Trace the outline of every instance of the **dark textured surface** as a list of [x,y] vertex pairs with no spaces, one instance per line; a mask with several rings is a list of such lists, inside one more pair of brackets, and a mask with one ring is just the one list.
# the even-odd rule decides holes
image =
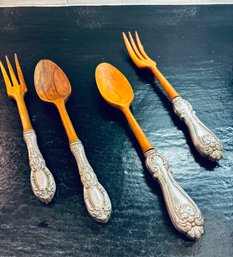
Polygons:
[[[30,174],[26,147],[23,141],[21,127],[15,103],[8,99],[2,77],[0,77],[0,256],[169,256],[228,257],[233,256],[233,177],[232,173],[233,145],[233,6],[131,7],[20,8],[0,9],[0,59],[3,60],[6,53],[12,60],[14,51],[18,54],[29,90],[26,100],[42,153],[57,182],[57,193],[53,203],[47,206],[39,202],[32,194],[29,179]],[[142,154],[123,116],[104,102],[97,91],[94,76],[95,66],[102,61],[110,62],[123,72],[131,83],[135,93],[132,111],[151,141],[169,161],[176,179],[196,202],[202,211],[205,221],[205,234],[199,241],[193,242],[186,239],[174,230],[167,215],[159,186],[146,171]],[[70,152],[67,140],[60,120],[54,107],[40,101],[35,92],[33,84],[33,74],[36,63],[44,57],[55,61],[65,72],[74,88],[67,107],[78,134],[84,143],[87,155],[101,182],[108,191],[112,201],[113,212],[109,223],[105,225],[98,224],[89,217],[84,205],[81,182],[78,175],[75,161]],[[216,165],[200,157],[192,147],[187,130],[173,113],[169,102],[150,73],[137,70],[128,57],[121,36],[121,31],[138,30],[147,53],[156,60],[160,69],[185,99],[190,101],[202,121],[215,132],[224,145],[224,158]]]

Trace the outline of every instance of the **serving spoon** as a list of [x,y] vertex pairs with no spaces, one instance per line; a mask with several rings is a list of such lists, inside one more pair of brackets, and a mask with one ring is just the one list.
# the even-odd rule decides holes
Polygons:
[[34,76],[34,82],[37,93],[41,100],[54,104],[57,108],[69,140],[70,148],[76,160],[84,190],[84,199],[86,207],[90,215],[97,221],[105,224],[109,219],[111,212],[111,203],[107,192],[99,182],[96,176],[86,157],[83,145],[82,144],[75,131],[66,109],[65,104],[71,93],[71,86],[69,81],[64,72],[60,68],[60,67],[50,60],[41,60],[36,66]]
[[203,224],[204,222],[200,210],[191,198],[178,184],[172,176],[172,172],[165,158],[160,154],[156,150],[145,135],[130,110],[130,105],[133,101],[134,95],[133,91],[127,79],[120,71],[110,64],[106,63],[102,63],[97,66],[95,74],[96,78],[97,86],[102,96],[109,104],[123,112],[127,119],[141,147],[146,159],[146,166],[149,172],[152,174],[153,178],[157,179],[162,189],[163,194],[168,213],[173,224],[176,229],[188,237],[192,239],[200,238],[203,233]]

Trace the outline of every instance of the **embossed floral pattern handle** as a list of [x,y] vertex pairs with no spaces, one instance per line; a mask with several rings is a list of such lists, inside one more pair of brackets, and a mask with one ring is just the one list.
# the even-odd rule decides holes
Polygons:
[[51,201],[55,193],[56,187],[55,182],[53,176],[47,167],[46,168],[45,162],[39,149],[37,143],[36,135],[33,129],[27,109],[24,99],[24,96],[27,92],[27,88],[17,55],[15,54],[14,56],[17,75],[15,73],[9,60],[6,55],[6,60],[8,68],[10,75],[10,79],[6,70],[0,60],[0,68],[2,72],[6,86],[8,96],[16,101],[20,118],[22,123],[24,139],[27,145],[29,157],[29,162],[31,170],[31,185],[33,192],[38,199],[43,202],[48,203]]
[[203,228],[203,224],[204,222],[200,210],[194,202],[190,197],[178,184],[173,178],[171,170],[168,165],[164,157],[158,153],[154,148],[145,153],[146,161],[146,165],[149,171],[153,176],[154,178],[158,180],[161,186],[165,201],[168,212],[172,222],[176,229],[187,236],[191,239],[195,239],[200,238],[204,231]]
[[48,168],[46,166],[45,161],[38,147],[36,135],[34,130],[28,130],[23,133],[25,142],[27,146],[29,158],[29,164],[31,169],[31,173],[30,177],[31,185],[33,192],[38,199],[43,202],[48,203],[52,200],[56,190],[56,185],[52,174]]
[[204,157],[206,157],[213,161],[217,161],[221,159],[222,155],[222,147],[219,141],[215,135],[197,118],[190,103],[183,99],[179,94],[164,76],[159,70],[156,62],[147,55],[141,42],[139,36],[137,32],[135,32],[135,41],[129,31],[129,40],[123,31],[123,38],[128,52],[132,60],[138,68],[146,68],[151,70],[156,77],[160,83],[165,92],[172,102],[175,113],[185,122],[188,128],[194,145],[198,152]]
[[95,174],[86,157],[83,145],[82,145],[81,141],[76,141],[72,143],[71,142],[70,147],[72,152],[77,162],[78,167],[80,175],[84,190],[84,199],[86,207],[89,213],[93,218],[99,222],[103,223],[107,223],[110,217],[112,208],[111,206],[111,202],[108,195],[106,191],[103,187],[99,182]]
[[35,87],[38,95],[43,101],[53,103],[57,108],[59,113],[68,138],[69,140],[70,148],[76,160],[84,190],[84,200],[87,209],[92,218],[101,223],[105,223],[109,220],[111,212],[111,203],[107,193],[103,187],[99,182],[95,174],[86,157],[83,146],[77,135],[65,106],[67,100],[71,93],[71,85],[66,75],[58,65],[49,60],[42,60],[36,65],[34,77]]
[[215,161],[219,161],[222,157],[222,153],[223,149],[221,144],[220,142],[213,132],[208,129],[198,118],[195,113],[190,103],[179,96],[179,97],[174,98],[172,101],[174,112],[184,121],[188,128],[190,133],[191,138],[195,147],[200,154],[204,157],[208,157],[210,160]]

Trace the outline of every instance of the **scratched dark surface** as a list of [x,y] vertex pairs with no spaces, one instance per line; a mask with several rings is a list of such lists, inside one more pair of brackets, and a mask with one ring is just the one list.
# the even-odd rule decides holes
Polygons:
[[[29,90],[26,101],[33,125],[37,133],[39,145],[48,166],[53,173],[57,184],[57,192],[52,204],[46,205],[39,202],[32,193],[29,181],[30,172],[28,164],[27,150],[22,137],[21,125],[15,103],[7,97],[2,75],[0,79],[0,256],[107,256],[168,256],[229,257],[233,255],[233,108],[233,6],[177,6],[163,7],[157,6],[41,8],[0,8],[0,58],[3,62],[5,53],[12,59],[14,51],[18,54]],[[172,226],[167,214],[159,185],[152,178],[145,168],[143,155],[122,114],[108,106],[100,97],[95,83],[94,72],[97,64],[104,61],[113,64],[124,73],[131,83],[135,93],[132,111],[151,141],[170,163],[175,178],[196,202],[202,211],[205,221],[205,233],[201,239],[193,242],[180,235]],[[43,58],[51,59],[65,71],[73,87],[72,95],[67,104],[67,108],[78,134],[85,145],[87,155],[100,181],[107,190],[112,201],[113,212],[109,223],[105,225],[98,224],[89,217],[84,205],[82,188],[75,161],[69,149],[68,142],[57,112],[54,107],[40,101],[35,92],[33,82],[33,74],[36,63]],[[191,102],[200,119],[215,132],[224,145],[224,157],[218,164],[214,164],[200,157],[192,146],[185,126],[175,115],[167,98],[149,72],[137,70],[127,55],[120,32],[129,30],[139,32],[145,48],[150,56],[156,60],[160,69],[183,97]]]

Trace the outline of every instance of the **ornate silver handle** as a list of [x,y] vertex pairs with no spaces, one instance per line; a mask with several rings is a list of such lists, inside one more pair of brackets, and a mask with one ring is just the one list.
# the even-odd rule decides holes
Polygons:
[[112,208],[111,206],[111,202],[108,195],[106,191],[103,187],[98,181],[97,177],[89,163],[86,157],[83,145],[82,145],[81,141],[77,141],[70,144],[71,150],[77,162],[78,167],[81,179],[84,189],[84,199],[86,207],[90,215],[97,221],[103,223],[107,223],[110,217]]
[[41,202],[48,203],[53,199],[56,189],[56,185],[52,174],[46,166],[45,161],[38,147],[36,135],[34,130],[28,130],[23,133],[24,139],[26,143],[28,151],[29,159],[29,164],[31,169],[31,173],[30,177],[31,185],[33,192],[35,195]]
[[165,201],[168,212],[172,222],[176,229],[191,239],[195,239],[200,238],[204,231],[203,226],[204,222],[200,211],[198,207],[190,197],[177,183],[173,178],[171,170],[168,165],[165,159],[162,155],[158,154],[156,150],[152,149],[145,153],[146,161],[146,165],[149,171],[153,176],[153,178],[158,179],[161,186]]
[[187,126],[189,130],[192,141],[195,147],[200,154],[204,157],[208,157],[210,160],[215,161],[219,161],[222,157],[222,153],[223,149],[221,144],[220,142],[213,132],[212,132],[199,120],[194,111],[191,104],[180,96],[175,98],[172,101],[174,112],[184,121]]

